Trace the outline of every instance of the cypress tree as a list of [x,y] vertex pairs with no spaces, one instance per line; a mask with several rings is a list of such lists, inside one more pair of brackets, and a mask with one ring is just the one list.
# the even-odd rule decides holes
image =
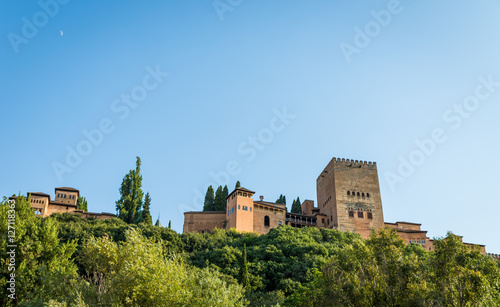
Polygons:
[[143,192],[141,188],[142,186],[142,177],[140,169],[141,161],[139,157],[136,157],[136,166],[135,170],[130,170],[128,174],[127,173],[123,179],[122,184],[119,190],[121,195],[120,199],[116,203],[116,208],[119,218],[126,222],[130,224],[136,222],[137,218],[137,214],[141,211],[142,206]]
[[228,198],[229,192],[228,194],[228,189],[227,185],[225,185],[223,191],[223,198],[225,202],[226,200],[227,196]]
[[244,246],[242,258],[239,275],[239,281],[241,285],[242,285],[244,289],[250,290],[250,283],[248,269],[247,257],[246,244],[244,244]]
[[214,199],[215,201],[214,192],[212,186],[209,186],[207,190],[205,198],[204,203],[203,211],[214,211]]
[[284,195],[280,194],[280,196],[276,202],[276,203],[281,204],[285,204],[286,206],[286,197]]
[[282,201],[283,197],[283,196],[281,193],[278,199],[277,199],[275,203],[280,204],[284,203],[282,202],[283,200]]
[[171,220],[169,220],[168,227],[170,230],[171,228]]
[[237,181],[235,188],[236,190],[236,188],[240,188],[241,186],[240,181]]
[[291,213],[295,213],[300,214],[302,213],[301,206],[300,198],[298,196],[296,200],[293,200],[291,211]]
[[219,186],[215,194],[214,207],[214,211],[225,211],[226,207],[226,205],[222,186]]
[[142,216],[141,217],[140,221],[148,225],[153,225],[152,220],[152,218],[150,212],[151,198],[149,192],[147,192],[145,197],[143,209],[140,216]]

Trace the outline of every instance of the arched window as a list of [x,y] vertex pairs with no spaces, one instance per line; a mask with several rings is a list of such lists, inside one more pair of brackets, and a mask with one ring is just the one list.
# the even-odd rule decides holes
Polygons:
[[357,196],[360,196],[360,192],[357,192]]
[[368,193],[365,195],[368,197],[370,197],[370,194]]
[[347,191],[347,195],[350,195],[350,191]]
[[264,226],[269,227],[270,225],[270,221],[269,216],[265,216],[264,219]]
[[365,197],[365,193],[362,193],[362,197]]

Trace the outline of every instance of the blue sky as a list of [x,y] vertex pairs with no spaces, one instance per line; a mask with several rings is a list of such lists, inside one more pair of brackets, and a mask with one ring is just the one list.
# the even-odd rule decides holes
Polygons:
[[[316,200],[316,178],[333,156],[377,162],[385,220],[419,222],[431,238],[442,236],[449,230],[464,237],[464,241],[485,244],[488,252],[500,253],[500,242],[495,228],[500,212],[496,191],[500,190],[499,136],[500,128],[500,36],[499,1],[373,1],[340,3],[336,1],[154,1],[59,2],[43,1],[3,1],[0,5],[0,79],[4,95],[1,105],[3,149],[0,182],[0,195],[38,191],[54,194],[54,186],[75,186],[88,199],[90,212],[114,212],[122,177],[135,166],[135,156],[142,158],[143,189],[151,193],[153,219],[160,215],[163,226],[171,219],[173,228],[181,233],[184,211],[201,209],[201,198],[209,184],[227,183],[231,190],[237,180],[271,202],[286,194],[289,206],[293,198]],[[74,150],[81,159],[66,156]]]

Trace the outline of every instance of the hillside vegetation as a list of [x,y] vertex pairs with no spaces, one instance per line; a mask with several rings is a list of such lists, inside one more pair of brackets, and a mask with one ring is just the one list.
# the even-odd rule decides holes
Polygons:
[[[168,228],[153,226],[149,223],[129,224],[117,218],[106,220],[85,219],[73,214],[54,214],[46,219],[35,216],[26,197],[18,197],[15,211],[15,239],[17,246],[15,257],[15,301],[9,298],[8,284],[11,272],[4,256],[1,260],[0,301],[1,306],[89,306],[500,306],[500,266],[497,261],[463,245],[458,237],[450,233],[446,237],[435,242],[435,252],[429,252],[414,244],[406,246],[392,229],[384,229],[364,241],[356,234],[307,227],[299,229],[283,226],[272,230],[266,235],[217,230],[212,234],[179,234]],[[9,250],[7,246],[9,204],[4,200],[0,206],[1,226],[0,253],[5,256]]]

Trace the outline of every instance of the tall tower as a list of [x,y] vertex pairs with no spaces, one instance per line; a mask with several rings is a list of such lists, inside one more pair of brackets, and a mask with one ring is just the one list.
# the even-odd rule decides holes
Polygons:
[[239,187],[229,194],[226,200],[227,204],[226,211],[226,217],[228,221],[228,228],[234,228],[239,231],[254,232],[254,217],[253,212],[254,208],[254,202],[252,196],[256,193],[242,187]]
[[327,227],[343,231],[347,231],[359,233],[364,238],[368,238],[372,229],[378,230],[384,227],[384,223],[382,205],[376,163],[347,159],[333,158],[317,179],[317,199],[320,212],[327,215]]

